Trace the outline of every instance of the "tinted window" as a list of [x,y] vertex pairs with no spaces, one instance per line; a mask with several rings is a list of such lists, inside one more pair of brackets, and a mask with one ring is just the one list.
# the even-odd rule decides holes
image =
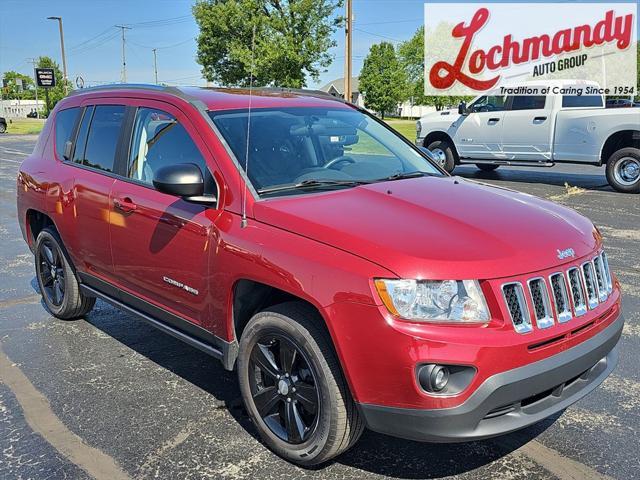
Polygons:
[[76,140],[76,144],[74,150],[73,161],[77,163],[84,163],[87,136],[89,129],[94,110],[94,106],[90,106],[85,108]]
[[602,96],[592,95],[582,96],[563,96],[563,100],[562,104],[563,108],[588,107],[603,107]]
[[514,96],[511,108],[511,110],[523,110],[544,109],[546,101],[546,96]]
[[165,166],[182,163],[192,163],[199,166],[205,178],[206,193],[212,193],[210,187],[213,182],[205,161],[193,140],[185,129],[174,116],[163,111],[149,108],[140,108],[137,113],[134,128],[133,138],[129,156],[128,177],[151,185],[153,180],[154,172]]
[[88,134],[84,157],[81,162],[84,165],[109,172],[113,171],[118,139],[123,121],[125,110],[125,106],[96,106],[91,121]]
[[78,114],[79,114],[80,108],[69,108],[71,109],[62,110],[56,113],[55,122],[55,144],[57,159],[64,160],[63,156],[65,144],[68,140],[72,140],[71,138]]
[[500,111],[505,110],[506,96],[483,96],[478,99],[472,104],[470,108],[472,112],[485,112]]

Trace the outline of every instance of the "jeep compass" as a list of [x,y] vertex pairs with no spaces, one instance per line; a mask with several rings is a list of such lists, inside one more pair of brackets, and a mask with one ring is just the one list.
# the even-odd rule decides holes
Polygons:
[[243,403],[267,447],[288,460],[306,466],[323,463],[354,445],[365,427],[390,435],[428,442],[459,442],[492,437],[526,427],[568,407],[598,386],[614,369],[623,321],[619,283],[610,270],[600,233],[587,218],[546,200],[448,175],[430,157],[367,112],[315,91],[218,89],[125,85],[81,90],[57,103],[31,156],[22,163],[18,178],[18,214],[23,235],[34,254],[36,276],[44,304],[54,316],[67,320],[86,316],[99,298],[219,359],[227,370],[237,372]]

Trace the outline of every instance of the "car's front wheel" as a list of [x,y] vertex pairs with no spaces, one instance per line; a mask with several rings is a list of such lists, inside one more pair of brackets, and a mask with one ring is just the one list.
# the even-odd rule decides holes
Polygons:
[[640,193],[640,149],[631,147],[620,149],[612,154],[607,163],[606,170],[606,176],[609,183],[616,191],[627,193]]
[[6,124],[2,123],[0,123],[0,134],[6,132]]
[[82,293],[74,271],[63,247],[62,242],[58,234],[54,229],[47,227],[38,234],[35,245],[35,259],[36,275],[42,298],[48,309],[53,315],[61,319],[68,320],[82,317],[92,309],[96,301],[95,297],[88,297]]
[[323,463],[345,451],[355,443],[364,429],[363,421],[352,398],[328,334],[315,310],[302,303],[292,302],[272,307],[255,315],[245,327],[240,343],[237,369],[243,401],[250,416],[267,446],[283,458],[303,466],[311,466]]

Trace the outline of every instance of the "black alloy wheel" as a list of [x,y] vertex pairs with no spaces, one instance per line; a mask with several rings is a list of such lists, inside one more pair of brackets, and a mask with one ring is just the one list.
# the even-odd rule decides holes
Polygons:
[[43,288],[45,294],[50,303],[57,307],[61,306],[64,300],[65,290],[65,270],[63,262],[62,254],[57,246],[50,239],[46,239],[39,244],[39,251],[40,269],[39,267],[40,283]]
[[309,361],[293,340],[281,333],[268,333],[258,339],[251,352],[249,363],[249,384],[253,402],[260,416],[271,432],[285,442],[296,445],[304,442],[316,431],[321,406],[315,374]]

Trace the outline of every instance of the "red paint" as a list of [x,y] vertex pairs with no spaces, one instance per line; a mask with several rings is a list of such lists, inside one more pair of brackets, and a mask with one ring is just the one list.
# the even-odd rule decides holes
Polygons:
[[[619,284],[607,301],[578,319],[525,335],[517,334],[508,320],[499,292],[501,283],[538,273],[545,276],[596,254],[602,246],[599,234],[587,219],[561,206],[523,194],[450,177],[430,177],[363,186],[345,190],[256,201],[247,195],[248,228],[241,228],[240,215],[244,183],[226,149],[201,113],[190,102],[163,92],[119,89],[110,93],[92,92],[62,100],[50,118],[61,108],[97,102],[160,107],[176,115],[197,144],[220,188],[220,208],[204,208],[120,179],[55,160],[51,120],[47,124],[36,150],[22,165],[18,180],[18,214],[25,239],[31,244],[27,215],[29,209],[47,214],[55,224],[79,272],[89,272],[118,287],[178,315],[228,341],[233,341],[232,298],[235,283],[244,278],[270,285],[309,302],[319,310],[331,334],[354,397],[361,402],[404,407],[435,408],[459,405],[487,376],[551,356],[593,336],[620,315]],[[392,317],[382,305],[371,283],[374,278],[480,279],[492,315],[486,326],[450,326],[408,322]],[[415,386],[415,364],[435,360],[476,366],[478,372],[469,389],[453,398],[434,398]],[[253,108],[306,106],[352,108],[337,102],[294,94],[262,94],[253,98]],[[200,99],[210,109],[247,108],[247,92],[188,89],[188,93]],[[526,346],[566,333],[565,340],[532,352]],[[199,290],[197,296],[162,281],[165,275]],[[557,249],[574,248],[577,258],[559,261]],[[598,318],[595,326],[573,336],[569,332]],[[136,208],[126,213],[114,208],[117,201]]]

